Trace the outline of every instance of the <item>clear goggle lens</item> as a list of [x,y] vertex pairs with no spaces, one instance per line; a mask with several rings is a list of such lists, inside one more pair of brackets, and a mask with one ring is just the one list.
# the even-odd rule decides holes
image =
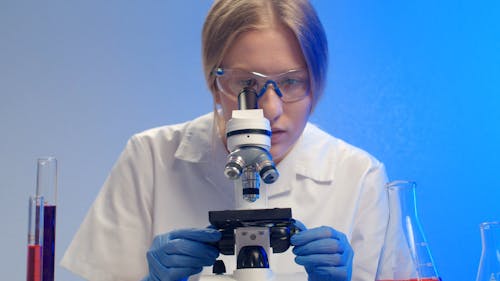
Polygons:
[[265,93],[269,85],[271,85],[278,96],[280,96],[283,102],[292,102],[300,100],[306,97],[309,91],[309,83],[308,72],[304,69],[292,70],[282,73],[274,75],[266,75],[256,72],[252,72],[236,69],[231,69],[217,68],[213,71],[216,76],[216,84],[219,90],[227,96],[232,97],[236,99],[238,95],[243,88],[252,88],[257,92],[259,97]]

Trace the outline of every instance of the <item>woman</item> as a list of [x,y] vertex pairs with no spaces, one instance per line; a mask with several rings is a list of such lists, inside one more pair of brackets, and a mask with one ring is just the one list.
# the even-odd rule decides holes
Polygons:
[[[386,175],[382,164],[365,152],[327,134],[307,121],[323,92],[327,65],[327,43],[323,28],[311,4],[306,0],[219,0],[214,3],[206,19],[203,30],[203,61],[206,80],[214,101],[214,112],[186,123],[152,129],[132,137],[116,164],[62,261],[62,265],[90,280],[183,280],[198,273],[213,264],[220,252],[210,244],[220,240],[220,232],[207,227],[207,211],[234,209],[233,183],[222,175],[228,151],[225,147],[225,127],[237,105],[236,96],[243,86],[254,87],[259,94],[258,103],[272,126],[271,154],[281,175],[276,183],[268,186],[268,207],[292,207],[294,217],[309,227],[290,238],[294,250],[272,256],[272,270],[278,273],[306,272],[310,280],[374,280],[387,225],[388,211],[384,186]],[[234,265],[226,258],[226,267],[234,269]]]

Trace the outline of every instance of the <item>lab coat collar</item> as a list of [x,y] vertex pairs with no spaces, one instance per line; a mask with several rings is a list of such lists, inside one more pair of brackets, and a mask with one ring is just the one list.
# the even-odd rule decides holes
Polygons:
[[[329,144],[332,137],[322,131],[308,122],[302,135],[287,156],[281,161],[277,167],[283,177],[290,177],[294,180],[299,177],[308,178],[319,184],[325,184],[333,181],[333,166],[335,162],[330,152],[325,150],[331,149]],[[219,161],[223,164],[228,153],[218,133],[215,125],[213,113],[209,113],[198,118],[189,123],[175,155],[178,159],[194,163],[206,163],[212,161]],[[290,184],[284,184],[280,192],[290,189]],[[212,163],[216,166],[220,166],[220,163]],[[281,182],[289,182],[287,179]]]
[[287,156],[278,164],[277,168],[280,173],[280,178],[272,185],[268,187],[268,196],[273,197],[290,191],[295,185],[299,184],[303,186],[303,181],[308,181],[307,186],[330,186],[333,180],[334,162],[333,155],[326,150],[327,148],[331,149],[329,136],[310,123],[308,123],[305,128],[303,133]]
[[292,150],[287,157],[290,156],[294,161],[294,167],[296,174],[310,179],[319,183],[328,183],[333,181],[333,173],[336,161],[335,160],[337,152],[331,144],[336,144],[336,139],[321,130],[311,123],[307,123],[307,124],[302,135]]
[[179,146],[174,156],[178,159],[194,163],[206,163],[214,160],[214,155],[219,155],[223,154],[225,158],[227,154],[222,141],[217,131],[213,117],[213,113],[209,113],[198,118],[188,123],[188,124]]

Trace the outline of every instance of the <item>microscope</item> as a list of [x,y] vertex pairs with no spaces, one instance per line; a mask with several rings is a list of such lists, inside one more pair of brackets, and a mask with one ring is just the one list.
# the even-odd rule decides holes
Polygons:
[[236,210],[209,211],[209,222],[222,233],[222,239],[216,244],[222,255],[236,255],[236,268],[231,276],[225,275],[225,267],[222,261],[216,261],[213,269],[214,273],[213,280],[236,280],[240,281],[269,280],[275,280],[274,275],[270,267],[269,260],[270,253],[283,253],[290,247],[290,237],[299,230],[295,225],[290,208],[266,208],[267,200],[266,190],[261,190],[260,183],[272,184],[280,177],[269,151],[271,144],[271,133],[269,120],[264,117],[263,110],[258,108],[258,96],[254,89],[246,87],[238,95],[238,110],[232,111],[232,118],[227,122],[226,129],[227,147],[230,153],[227,158],[224,170],[224,175],[235,183]]

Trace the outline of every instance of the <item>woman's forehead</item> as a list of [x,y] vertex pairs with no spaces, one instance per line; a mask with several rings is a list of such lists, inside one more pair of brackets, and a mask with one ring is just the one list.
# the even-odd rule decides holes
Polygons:
[[290,29],[280,26],[273,26],[265,28],[254,29],[243,32],[236,37],[234,41],[229,47],[222,61],[222,66],[228,68],[235,68],[262,73],[281,73],[292,69],[303,68],[306,64],[302,51],[295,35]]

